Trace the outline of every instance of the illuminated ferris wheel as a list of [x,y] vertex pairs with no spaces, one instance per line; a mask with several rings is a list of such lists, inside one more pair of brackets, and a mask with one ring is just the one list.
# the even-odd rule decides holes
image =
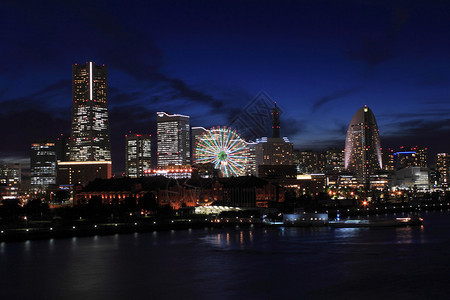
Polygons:
[[217,170],[218,168],[225,177],[236,176],[241,176],[245,175],[245,168],[247,163],[248,151],[245,141],[241,138],[237,132],[226,127],[214,127],[204,132],[203,132],[196,146],[195,155],[195,162],[198,164],[212,163]]

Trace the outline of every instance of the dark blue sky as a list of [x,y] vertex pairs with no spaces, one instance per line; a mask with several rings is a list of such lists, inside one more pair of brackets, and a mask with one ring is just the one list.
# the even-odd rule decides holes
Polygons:
[[91,60],[108,66],[109,100],[113,158],[116,170],[123,170],[124,135],[128,132],[154,132],[155,111],[190,114],[192,126],[228,125],[232,115],[238,112],[260,92],[264,91],[277,101],[283,111],[281,133],[290,138],[298,149],[325,149],[331,146],[343,147],[347,127],[354,113],[363,105],[368,105],[373,111],[378,122],[383,148],[410,144],[428,146],[431,153],[450,152],[450,39],[450,5],[443,1],[153,1],[9,1],[0,2],[1,63],[0,82],[0,124],[1,128],[0,159],[28,158],[30,141],[46,138],[55,138],[58,134],[70,132],[71,94],[71,65]]

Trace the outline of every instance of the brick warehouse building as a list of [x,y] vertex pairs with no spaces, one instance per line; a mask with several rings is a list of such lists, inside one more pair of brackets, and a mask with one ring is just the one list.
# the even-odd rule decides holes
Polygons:
[[253,176],[249,176],[225,178],[203,178],[181,179],[176,180],[160,176],[141,178],[97,179],[75,193],[74,198],[74,205],[87,204],[91,198],[100,198],[104,204],[120,203],[129,198],[134,198],[137,202],[145,196],[154,198],[158,206],[169,206],[174,209],[178,209],[182,207],[193,207],[201,205],[210,205],[215,202],[219,202],[225,205],[239,207],[269,207],[269,203],[284,202],[284,190],[281,188],[265,180]]

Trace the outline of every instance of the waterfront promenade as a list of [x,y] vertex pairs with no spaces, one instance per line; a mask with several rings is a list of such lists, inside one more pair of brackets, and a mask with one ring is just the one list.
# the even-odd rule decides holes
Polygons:
[[[262,226],[262,219],[258,217],[219,216],[197,215],[188,215],[186,216],[170,216],[160,217],[156,216],[110,220],[79,219],[73,220],[30,220],[12,223],[4,223],[0,224],[0,242],[43,239],[76,237],[117,234],[128,234],[138,232],[148,232],[164,230],[176,230],[212,227],[245,226]],[[372,207],[330,209],[323,211],[329,214],[330,220],[335,218],[338,212],[341,219],[348,217],[369,216],[399,213],[416,213],[426,211],[436,211],[450,209],[450,203],[446,202],[432,202],[415,205],[401,204]]]

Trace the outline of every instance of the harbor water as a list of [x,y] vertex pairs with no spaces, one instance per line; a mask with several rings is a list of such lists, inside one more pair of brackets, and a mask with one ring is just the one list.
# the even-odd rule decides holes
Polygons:
[[208,228],[75,238],[0,243],[0,285],[1,299],[348,299],[352,298],[359,299],[448,299],[448,289],[450,282],[450,211],[422,212],[423,226],[382,228],[276,227],[271,228],[251,227]]

